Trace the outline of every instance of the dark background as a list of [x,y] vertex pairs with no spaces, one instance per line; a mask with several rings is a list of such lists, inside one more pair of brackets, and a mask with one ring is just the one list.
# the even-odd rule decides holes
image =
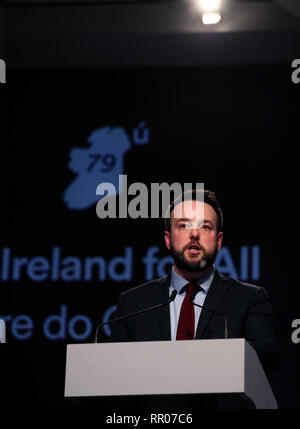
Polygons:
[[[100,220],[96,215],[95,204],[84,210],[70,210],[62,199],[63,193],[76,176],[68,167],[71,148],[88,148],[87,139],[91,132],[106,126],[124,128],[132,146],[124,156],[123,174],[127,174],[129,183],[142,182],[149,186],[151,182],[166,183],[204,182],[205,187],[216,192],[224,213],[224,245],[228,248],[239,278],[241,246],[260,246],[260,278],[254,281],[250,275],[244,280],[261,285],[268,290],[276,312],[276,327],[281,347],[281,359],[277,370],[270,375],[270,381],[280,408],[299,408],[299,345],[292,342],[292,321],[300,317],[297,265],[298,199],[296,146],[298,136],[299,96],[300,86],[291,82],[291,60],[260,65],[252,61],[248,64],[182,65],[95,67],[28,67],[8,67],[6,84],[0,87],[2,100],[6,99],[1,137],[3,198],[1,230],[1,249],[10,248],[12,257],[44,257],[50,261],[52,248],[61,248],[61,258],[73,256],[83,262],[86,257],[101,256],[108,261],[117,256],[123,256],[126,245],[133,249],[133,271],[129,281],[113,281],[107,273],[105,281],[99,281],[96,269],[91,280],[66,281],[56,280],[33,281],[22,268],[20,280],[1,278],[0,295],[0,315],[15,318],[24,314],[32,319],[34,325],[29,339],[22,339],[14,334],[11,320],[7,320],[7,345],[1,345],[4,373],[3,401],[6,406],[43,407],[73,407],[64,397],[64,378],[66,343],[93,342],[95,325],[102,320],[107,309],[116,304],[120,292],[145,282],[145,267],[142,260],[150,246],[158,246],[157,258],[168,256],[163,239],[163,223],[161,219],[114,219]],[[50,339],[43,331],[45,319],[52,315],[60,315],[61,305],[67,308],[67,324],[62,338]],[[68,323],[79,314],[88,317],[91,323],[90,334],[79,340],[70,334]],[[144,121],[150,133],[149,144],[139,145],[132,140],[132,130]],[[58,335],[63,325],[53,322],[51,333]],[[75,332],[84,336],[85,324],[78,322]],[[226,274],[226,267],[219,265],[220,270]],[[161,274],[154,270],[153,278]],[[104,331],[101,340],[107,341]],[[17,332],[24,335],[26,328]]]

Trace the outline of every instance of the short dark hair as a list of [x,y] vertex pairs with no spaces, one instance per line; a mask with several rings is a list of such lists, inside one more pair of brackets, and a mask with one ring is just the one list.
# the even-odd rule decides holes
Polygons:
[[[217,234],[223,230],[223,214],[220,206],[216,197],[216,195],[213,191],[207,190],[196,189],[192,189],[182,193],[181,195],[174,200],[169,207],[169,213],[170,217],[165,217],[165,229],[170,232],[170,220],[171,214],[177,204],[181,203],[182,201],[193,200],[197,200],[198,193],[203,193],[203,201],[211,206],[215,211],[217,215]],[[198,199],[199,201],[199,196]]]

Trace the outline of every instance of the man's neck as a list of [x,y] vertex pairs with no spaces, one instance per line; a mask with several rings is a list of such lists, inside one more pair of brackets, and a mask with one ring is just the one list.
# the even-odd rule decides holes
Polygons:
[[192,272],[180,269],[174,264],[174,269],[177,274],[185,279],[190,282],[194,282],[203,277],[207,274],[213,270],[213,265],[212,265],[208,267],[204,270],[200,272]]

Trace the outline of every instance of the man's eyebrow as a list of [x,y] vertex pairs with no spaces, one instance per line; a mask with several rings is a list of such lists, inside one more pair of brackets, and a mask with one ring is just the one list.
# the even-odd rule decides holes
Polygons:
[[203,223],[211,223],[209,224],[213,225],[213,222],[212,221],[208,219],[204,219]]
[[[176,219],[176,223],[180,222],[181,221],[185,221],[194,222],[189,218],[180,218],[178,219],[174,218]],[[208,219],[204,219],[204,220],[200,222],[204,223],[208,223],[212,225],[213,225],[213,222],[212,221]]]

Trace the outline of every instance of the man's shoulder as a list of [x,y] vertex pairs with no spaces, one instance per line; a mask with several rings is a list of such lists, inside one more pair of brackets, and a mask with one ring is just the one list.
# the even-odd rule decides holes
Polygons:
[[245,282],[229,276],[219,273],[220,278],[226,283],[234,288],[238,291],[240,291],[243,293],[256,294],[260,292],[266,292],[265,288],[259,285],[254,284]]

